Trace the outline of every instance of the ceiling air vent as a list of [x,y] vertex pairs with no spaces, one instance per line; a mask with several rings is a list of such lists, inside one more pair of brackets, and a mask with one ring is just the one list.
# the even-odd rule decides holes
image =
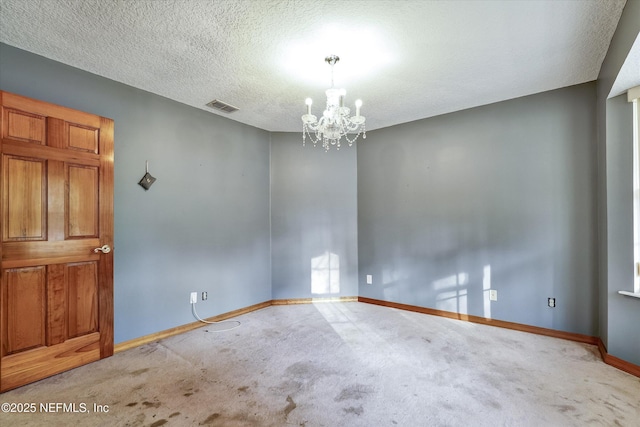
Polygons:
[[227,113],[231,113],[236,111],[240,109],[231,105],[216,99],[206,104],[208,107]]

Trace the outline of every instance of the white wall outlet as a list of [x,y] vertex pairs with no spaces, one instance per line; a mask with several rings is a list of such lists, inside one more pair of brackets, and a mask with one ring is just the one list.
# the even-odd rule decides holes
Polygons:
[[197,301],[198,297],[197,292],[191,292],[190,297],[190,303],[193,304],[197,303]]
[[207,300],[208,296],[207,292],[205,291],[203,291],[201,295],[201,297],[203,301]]
[[368,284],[372,284],[373,282],[373,280],[372,275],[366,275],[366,283]]
[[552,307],[552,308],[556,306],[555,298],[551,297],[552,298],[548,298],[548,307]]
[[490,290],[489,292],[490,300],[493,301],[497,301],[498,297],[497,294],[497,290]]

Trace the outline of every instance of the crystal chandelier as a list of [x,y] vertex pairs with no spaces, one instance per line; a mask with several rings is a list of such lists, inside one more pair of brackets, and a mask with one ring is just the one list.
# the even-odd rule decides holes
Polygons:
[[[316,116],[311,114],[311,108],[312,102],[311,98],[307,98],[305,102],[307,106],[307,113],[301,117],[303,124],[303,145],[304,147],[307,135],[315,147],[321,140],[323,148],[327,151],[333,146],[340,150],[341,142],[343,135],[351,147],[361,132],[366,139],[365,121],[365,117],[360,115],[361,100],[356,100],[355,104],[356,108],[356,112],[355,116],[349,117],[350,109],[344,105],[344,100],[346,93],[345,89],[338,89],[334,88],[333,76],[333,67],[339,61],[339,57],[335,55],[330,55],[324,59],[331,67],[331,88],[326,90],[327,101],[325,110],[319,121]],[[349,133],[354,134],[353,138],[349,138]]]

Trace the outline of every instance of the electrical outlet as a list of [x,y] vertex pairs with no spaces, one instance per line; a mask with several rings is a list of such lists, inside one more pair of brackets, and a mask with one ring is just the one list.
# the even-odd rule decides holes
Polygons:
[[207,300],[208,296],[207,292],[205,291],[203,291],[201,295],[201,297],[203,301]]
[[373,282],[372,275],[366,275],[366,283],[370,285]]
[[497,290],[490,290],[489,292],[490,300],[493,301],[497,301],[498,297],[497,294]]
[[198,297],[197,292],[191,292],[190,297],[190,303],[193,304],[197,303],[197,299]]
[[556,304],[555,298],[548,298],[548,306],[553,308],[554,306],[555,308]]

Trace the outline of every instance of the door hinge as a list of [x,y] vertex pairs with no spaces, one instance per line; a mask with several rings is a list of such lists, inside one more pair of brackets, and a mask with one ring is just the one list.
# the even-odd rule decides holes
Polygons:
[[639,276],[640,276],[640,262],[636,263],[636,275]]

